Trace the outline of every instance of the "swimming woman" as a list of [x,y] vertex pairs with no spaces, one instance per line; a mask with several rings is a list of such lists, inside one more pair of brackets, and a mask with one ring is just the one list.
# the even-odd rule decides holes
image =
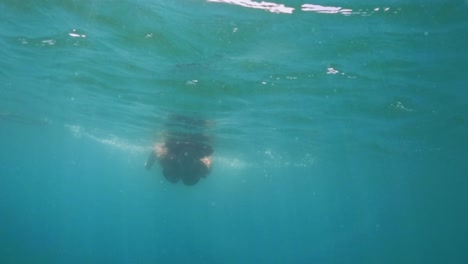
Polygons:
[[[211,171],[213,148],[205,142],[206,137],[198,133],[190,134],[173,133],[172,137],[168,137],[163,143],[159,143],[154,146],[145,164],[145,168],[149,171],[157,159],[162,169],[163,175],[169,182],[174,183],[181,181],[186,185],[194,185],[202,178],[206,178]],[[186,120],[187,118],[182,119]]]

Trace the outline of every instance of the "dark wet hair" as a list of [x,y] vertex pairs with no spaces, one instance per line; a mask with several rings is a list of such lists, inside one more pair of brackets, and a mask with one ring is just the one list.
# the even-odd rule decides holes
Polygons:
[[167,162],[165,164],[163,168],[163,174],[166,179],[172,183],[176,183],[180,180],[182,180],[184,184],[189,186],[194,185],[203,177],[208,174],[208,169],[206,165],[196,157],[189,155],[183,155],[186,153],[182,153],[177,157],[175,157]]

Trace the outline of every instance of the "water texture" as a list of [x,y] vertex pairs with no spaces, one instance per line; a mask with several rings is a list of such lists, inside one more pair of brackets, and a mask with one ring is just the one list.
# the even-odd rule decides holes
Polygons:
[[[77,1],[71,0],[27,1],[1,0],[0,11],[0,263],[466,263],[468,220],[467,198],[468,96],[468,33],[468,1],[335,1],[305,2],[292,0],[275,3],[244,0],[181,0],[175,1],[121,0]],[[169,116],[182,115],[207,120],[206,132],[215,150],[213,172],[194,187],[166,183],[157,165],[149,172],[142,167],[153,145],[165,135]]]

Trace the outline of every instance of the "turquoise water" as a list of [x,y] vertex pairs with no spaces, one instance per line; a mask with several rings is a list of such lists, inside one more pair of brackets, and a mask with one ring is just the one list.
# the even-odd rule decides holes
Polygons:
[[[467,133],[468,1],[324,1],[311,3],[290,0],[276,5],[250,1],[102,1],[25,1],[0,0],[0,263],[466,263],[468,222],[467,195]],[[192,188],[165,182],[157,165],[150,173],[142,167],[152,146],[165,131],[164,122],[173,114],[192,116],[210,121],[207,132],[215,149],[213,173]]]

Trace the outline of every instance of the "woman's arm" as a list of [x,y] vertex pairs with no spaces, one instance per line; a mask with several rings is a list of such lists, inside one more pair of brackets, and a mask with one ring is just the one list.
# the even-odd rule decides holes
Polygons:
[[157,144],[156,144],[148,157],[147,161],[145,163],[145,167],[148,171],[153,166],[156,159],[162,160],[163,159],[167,156],[167,149],[164,144],[159,143]]
[[207,156],[200,159],[200,160],[208,169],[209,170],[211,169],[212,163],[212,156]]
[[156,160],[156,155],[154,151],[151,151],[150,155],[148,157],[146,162],[145,163],[145,168],[148,170],[150,170]]

